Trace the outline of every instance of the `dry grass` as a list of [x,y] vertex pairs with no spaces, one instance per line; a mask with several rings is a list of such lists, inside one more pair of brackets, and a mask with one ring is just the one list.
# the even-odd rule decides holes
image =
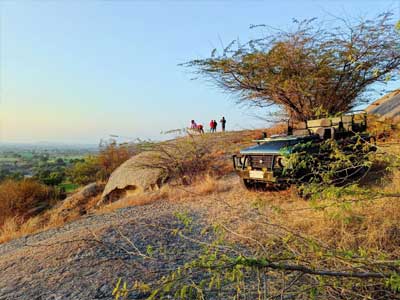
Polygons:
[[[67,222],[63,219],[59,215],[47,212],[47,213],[32,217],[26,220],[25,221],[21,219],[16,217],[7,219],[4,223],[0,230],[0,244],[17,238],[36,233],[49,229],[63,226]],[[81,215],[75,215],[75,219],[72,213],[70,220],[77,219]]]
[[33,180],[28,180],[16,181],[8,180],[0,184],[0,243],[4,242],[41,230],[42,226],[42,217],[38,214],[42,211],[52,206],[55,203],[53,190],[50,188]]
[[35,215],[38,208],[49,206],[54,198],[54,194],[52,193],[52,189],[34,180],[24,180],[20,181],[6,180],[0,184],[0,227],[7,219],[16,217],[21,218],[27,218]]
[[153,203],[157,201],[169,201],[174,202],[191,201],[195,198],[207,196],[208,195],[221,193],[229,190],[230,187],[211,175],[205,175],[207,176],[197,178],[192,185],[188,186],[174,185],[167,184],[157,191],[149,192],[140,192],[132,196],[129,196],[115,202],[104,205],[95,211],[97,213],[107,213],[115,211],[115,210],[127,207],[144,205]]
[[0,243],[2,243],[18,237],[22,235],[19,232],[19,224],[18,220],[14,217],[15,218],[10,218],[5,220],[0,230]]
[[194,185],[193,192],[199,195],[207,195],[217,191],[219,191],[220,184],[219,183],[216,179],[211,177],[212,176],[207,175],[203,180],[200,180]]
[[100,214],[109,213],[122,208],[135,206],[139,206],[154,203],[152,202],[162,200],[165,192],[157,191],[149,193],[140,192],[133,196],[129,196],[115,202],[109,203],[99,208],[94,212]]
[[[364,248],[368,253],[383,254],[388,258],[397,259],[400,255],[400,172],[395,172],[388,182],[374,189],[392,194],[396,197],[377,197],[356,195],[339,198],[320,199],[315,202],[303,200],[289,190],[277,192],[252,192],[241,190],[236,186],[232,191],[219,196],[222,201],[215,201],[215,205],[210,208],[210,222],[217,220],[221,223],[230,224],[230,228],[234,228],[236,233],[267,244],[277,237],[274,228],[282,227],[292,232],[311,237],[325,245],[333,249],[351,250],[356,252]],[[259,225],[265,222],[279,226],[266,227]],[[233,240],[238,238],[232,235]],[[223,203],[227,202],[229,207]]]
[[[378,200],[357,202],[348,206],[334,206],[323,210],[313,209],[308,202],[302,203],[297,203],[291,206],[285,206],[280,214],[270,215],[276,223],[283,224],[294,231],[309,235],[334,248],[357,250],[361,248],[379,251],[391,252],[394,256],[400,254],[400,234],[396,238],[395,235],[400,233],[400,224],[397,223],[400,218],[400,203],[397,199],[387,198],[383,198]],[[331,201],[321,202],[321,204],[332,205]]]
[[37,216],[28,219],[24,223],[23,219],[16,217],[6,219],[6,220],[0,230],[0,244],[20,237],[38,232],[44,230],[43,221],[42,217]]
[[3,226],[0,227],[0,243],[2,243],[24,236],[53,228],[61,227],[67,223],[78,219],[88,212],[94,209],[95,205],[99,200],[100,195],[90,198],[83,201],[64,201],[40,214],[29,218],[17,217],[10,217],[5,220]]

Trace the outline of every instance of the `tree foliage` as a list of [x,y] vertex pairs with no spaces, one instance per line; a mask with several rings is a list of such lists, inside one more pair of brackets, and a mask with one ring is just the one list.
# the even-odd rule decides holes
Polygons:
[[238,40],[233,40],[220,54],[215,48],[209,58],[192,60],[184,65],[195,69],[197,73],[204,76],[227,92],[239,94],[239,102],[265,107],[276,105],[284,109],[289,116],[299,120],[309,119],[322,114],[331,115],[351,109],[362,101],[366,91],[373,83],[384,82],[397,77],[400,64],[399,35],[391,13],[384,13],[371,20],[361,20],[353,22],[338,18],[333,27],[331,23],[317,23],[316,19],[306,20],[300,22],[295,20],[295,29],[290,31],[274,30],[262,25],[267,33],[242,45]]
[[84,185],[98,180],[100,176],[101,168],[98,161],[97,157],[93,156],[88,156],[82,161],[75,163],[71,168],[67,170],[67,173],[72,182],[80,185]]
[[56,186],[62,183],[65,178],[65,173],[63,169],[59,168],[58,168],[54,170],[44,168],[40,170],[35,174],[35,178],[44,184],[51,186]]
[[134,144],[125,143],[121,144],[117,144],[115,140],[111,140],[110,142],[101,142],[99,146],[100,151],[98,157],[98,162],[102,171],[102,174],[100,174],[103,180],[107,179],[115,169],[121,165],[124,162],[134,155],[138,153],[136,145]]

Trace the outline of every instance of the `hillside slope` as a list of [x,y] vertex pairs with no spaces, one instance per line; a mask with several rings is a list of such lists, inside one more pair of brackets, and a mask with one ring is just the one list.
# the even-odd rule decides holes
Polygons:
[[[398,166],[392,173],[387,173],[388,156],[399,157],[398,145],[381,145],[379,147],[376,164],[362,185],[316,193],[316,198],[308,201],[298,197],[295,190],[248,191],[241,187],[239,178],[233,174],[230,165],[229,172],[215,177],[205,174],[188,185],[169,184],[154,192],[131,195],[112,203],[108,203],[96,210],[87,210],[88,214],[70,223],[32,235],[16,239],[0,245],[0,300],[11,299],[113,299],[112,291],[120,277],[131,286],[134,282],[153,284],[179,267],[200,257],[209,246],[217,240],[216,234],[223,232],[224,240],[220,248],[233,257],[259,257],[307,268],[344,272],[350,270],[358,274],[374,270],[386,272],[386,262],[397,261],[400,256],[400,203],[398,199],[400,191]],[[363,296],[379,291],[384,292],[382,299],[395,299],[384,281],[370,279],[365,290],[357,290],[361,296],[345,297],[353,294],[356,285],[349,284],[349,278],[329,278],[334,284],[321,288],[321,295],[317,299],[367,299]],[[299,286],[317,284],[314,275],[304,273],[301,278],[294,273],[268,269],[268,293],[281,295],[283,290],[294,295],[302,291]],[[225,161],[235,149],[250,141],[250,133],[247,138],[231,136],[219,145],[213,140],[218,156]],[[145,299],[148,293],[133,291],[127,299]],[[191,227],[182,237],[175,230],[182,230]],[[257,289],[251,276],[250,287]],[[338,298],[328,298],[335,292]],[[246,299],[256,299],[253,294]],[[386,160],[378,158],[383,154]],[[354,280],[350,283],[360,283]]]
[[[111,204],[111,209],[97,211],[63,226],[20,238],[0,245],[0,300],[31,299],[77,300],[100,299],[113,299],[112,290],[120,277],[131,283],[137,281],[152,283],[175,268],[190,260],[200,252],[199,240],[206,242],[211,236],[200,234],[201,229],[217,219],[216,214],[220,219],[225,216],[227,207],[222,199],[234,199],[233,195],[240,195],[241,189],[239,179],[235,176],[225,176],[215,185],[203,181],[196,189],[175,190],[167,197],[147,204],[116,209],[121,201]],[[177,214],[188,215],[193,221],[193,227],[186,240],[181,238],[173,231],[183,226]],[[145,299],[146,294],[134,293],[127,299]],[[147,253],[149,245],[153,251],[150,258]]]
[[400,116],[400,89],[398,89],[390,93],[375,101],[366,108],[366,111],[369,113],[381,116],[387,118],[394,118]]

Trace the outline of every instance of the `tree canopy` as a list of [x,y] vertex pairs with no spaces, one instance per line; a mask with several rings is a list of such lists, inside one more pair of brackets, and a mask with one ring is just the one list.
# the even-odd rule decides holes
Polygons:
[[337,18],[334,23],[318,23],[316,19],[300,21],[294,20],[295,28],[290,31],[277,30],[264,25],[251,26],[266,30],[262,37],[241,44],[238,39],[233,41],[219,53],[215,48],[209,58],[192,60],[184,65],[195,69],[196,73],[204,76],[227,92],[239,94],[239,102],[264,107],[275,105],[281,108],[294,120],[304,120],[324,115],[331,115],[350,110],[362,101],[371,84],[378,82],[382,83],[397,79],[400,62],[400,36],[398,31],[399,23],[394,22],[391,13],[383,13],[370,20],[359,20],[355,22]]

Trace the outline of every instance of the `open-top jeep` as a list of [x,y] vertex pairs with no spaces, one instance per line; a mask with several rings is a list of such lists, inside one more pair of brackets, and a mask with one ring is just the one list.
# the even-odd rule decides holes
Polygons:
[[[374,139],[367,132],[367,116],[365,112],[359,112],[357,113],[348,113],[338,117],[317,119],[298,123],[296,125],[288,126],[287,134],[268,137],[264,134],[264,137],[255,141],[257,145],[240,150],[240,154],[233,156],[233,162],[234,168],[243,181],[243,183],[247,188],[271,186],[278,187],[285,187],[296,181],[299,178],[293,178],[293,175],[289,176],[285,170],[287,162],[287,155],[304,149],[298,146],[306,144],[310,146],[306,150],[312,153],[321,153],[320,145],[329,139],[335,139],[342,147],[342,149],[352,151],[353,148],[347,146],[357,143],[366,143]],[[375,147],[369,147],[367,151],[373,151]]]

